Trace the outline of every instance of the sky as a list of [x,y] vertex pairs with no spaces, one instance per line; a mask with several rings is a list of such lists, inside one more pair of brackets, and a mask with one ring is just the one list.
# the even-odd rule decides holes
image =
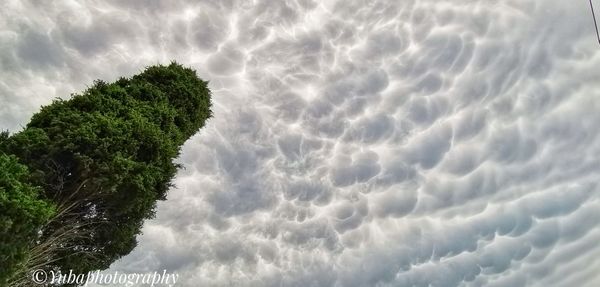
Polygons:
[[137,249],[112,265],[110,270],[130,273],[168,270],[179,274],[178,286],[379,286],[600,286],[600,203],[599,199],[600,157],[600,50],[587,1],[481,0],[337,0],[67,1],[28,1],[6,0],[0,2],[0,128],[18,132],[41,106],[84,90],[96,79],[110,81],[141,72],[147,66],[177,61],[196,70],[213,92],[213,119],[183,146],[178,162],[183,165],[166,200],[158,203],[156,218],[146,222]]

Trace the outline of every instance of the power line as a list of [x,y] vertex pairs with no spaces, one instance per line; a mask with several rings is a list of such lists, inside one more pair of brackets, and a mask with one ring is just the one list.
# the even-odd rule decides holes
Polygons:
[[600,34],[598,30],[598,27],[596,19],[593,5],[592,0],[589,0],[590,6],[592,13],[593,18],[596,32],[598,42],[600,43]]

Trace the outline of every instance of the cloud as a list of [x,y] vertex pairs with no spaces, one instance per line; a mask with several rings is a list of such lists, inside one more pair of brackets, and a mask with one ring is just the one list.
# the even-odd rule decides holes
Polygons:
[[8,1],[0,5],[0,116],[1,128],[16,131],[42,105],[83,89],[94,79],[111,80],[140,71],[144,66],[176,60],[193,67],[210,83],[214,98],[214,116],[205,128],[185,144],[178,162],[184,164],[166,201],[158,203],[157,218],[146,222],[136,250],[111,266],[111,270],[142,272],[166,269],[179,273],[182,286],[593,286],[598,284],[598,206],[600,159],[598,80],[598,48],[586,3],[523,0],[493,1],[386,1],[370,0],[320,1],[301,0],[157,1],[51,2]]

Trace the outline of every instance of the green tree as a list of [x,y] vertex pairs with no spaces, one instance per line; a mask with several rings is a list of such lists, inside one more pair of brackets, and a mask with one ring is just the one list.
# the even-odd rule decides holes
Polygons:
[[[122,78],[112,83],[97,81],[83,93],[74,95],[68,100],[57,100],[37,113],[23,130],[0,142],[0,149],[17,156],[21,162],[30,168],[32,185],[42,186],[44,198],[56,205],[58,214],[43,230],[41,242],[56,242],[53,238],[60,237],[60,243],[48,243],[52,250],[46,260],[45,268],[50,269],[72,270],[83,273],[91,270],[106,269],[113,262],[133,249],[144,220],[153,217],[156,200],[164,200],[178,166],[173,162],[184,142],[197,132],[211,115],[211,95],[206,82],[200,79],[194,70],[172,63],[167,66],[153,66],[130,78]],[[69,236],[60,236],[66,232],[65,226],[69,226]]]
[[50,219],[54,212],[54,206],[38,198],[39,189],[27,183],[29,173],[26,167],[18,163],[15,157],[0,153],[0,286],[5,286],[8,280],[24,266],[29,258],[31,248],[35,243],[42,226]]

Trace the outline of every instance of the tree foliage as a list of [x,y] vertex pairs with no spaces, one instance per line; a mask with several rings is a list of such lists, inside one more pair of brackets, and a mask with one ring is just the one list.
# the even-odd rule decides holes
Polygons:
[[36,239],[41,228],[54,213],[54,206],[38,198],[39,189],[27,183],[28,171],[26,167],[18,163],[15,157],[0,153],[0,286],[5,286],[7,280],[23,266],[28,259],[29,251]]
[[33,185],[42,186],[44,198],[56,205],[61,214],[43,230],[42,238],[50,236],[66,224],[77,227],[77,236],[72,236],[68,242],[61,242],[46,267],[79,272],[108,268],[112,262],[131,251],[136,246],[136,238],[144,220],[153,216],[156,200],[164,200],[178,166],[173,161],[183,143],[200,129],[211,115],[210,92],[205,81],[201,80],[193,70],[172,62],[169,66],[153,66],[130,78],[121,78],[112,83],[97,81],[83,93],[74,95],[68,100],[55,100],[52,104],[42,108],[22,131],[0,141],[0,149],[17,156],[21,162],[31,169],[30,179]]

